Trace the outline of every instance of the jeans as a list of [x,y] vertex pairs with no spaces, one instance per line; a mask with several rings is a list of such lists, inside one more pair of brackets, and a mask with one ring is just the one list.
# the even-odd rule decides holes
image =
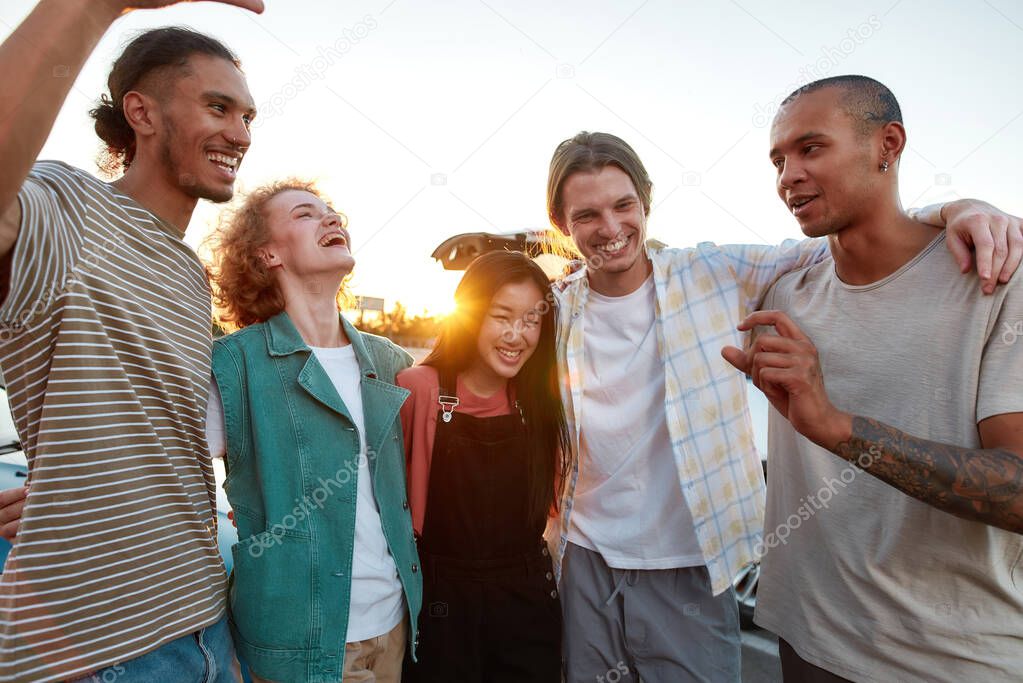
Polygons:
[[134,659],[119,663],[79,679],[74,683],[151,683],[155,682],[196,683],[234,683],[239,680],[234,648],[225,615],[218,622],[198,631],[178,638]]

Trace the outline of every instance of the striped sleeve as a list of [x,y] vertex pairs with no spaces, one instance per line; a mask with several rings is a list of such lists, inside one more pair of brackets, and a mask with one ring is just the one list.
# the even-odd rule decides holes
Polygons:
[[35,317],[48,314],[71,278],[74,267],[82,251],[83,239],[79,226],[83,225],[84,213],[83,194],[85,190],[83,181],[72,167],[54,162],[37,162],[19,192],[18,199],[21,211],[19,233],[12,253],[7,295],[0,307],[0,322],[6,327],[17,329],[28,326]]
[[830,253],[827,240],[823,238],[801,240],[786,240],[779,245],[723,245],[718,247],[727,261],[741,292],[740,305],[740,315],[744,317],[757,310],[768,290],[778,278],[789,272],[813,265],[828,257]]

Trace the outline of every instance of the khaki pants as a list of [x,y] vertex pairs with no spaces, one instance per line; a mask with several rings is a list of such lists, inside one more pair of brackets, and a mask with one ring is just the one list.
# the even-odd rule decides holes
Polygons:
[[[401,679],[402,665],[408,637],[407,617],[393,629],[380,636],[361,641],[346,643],[343,676],[343,683],[399,683]],[[253,683],[272,683],[274,682],[252,675]]]

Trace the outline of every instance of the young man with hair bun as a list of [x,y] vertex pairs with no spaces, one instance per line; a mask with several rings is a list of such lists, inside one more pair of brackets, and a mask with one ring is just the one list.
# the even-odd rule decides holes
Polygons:
[[[237,170],[251,142],[248,130],[256,109],[234,54],[216,39],[183,28],[156,29],[135,37],[112,67],[109,93],[92,113],[106,149],[106,167],[122,175],[109,184],[65,163],[35,160],[82,66],[110,25],[124,12],[178,4],[171,0],[42,0],[0,48],[5,91],[0,111],[0,326],[0,362],[12,411],[30,468],[21,526],[0,580],[0,680],[63,681],[95,675],[124,682],[164,680],[232,681],[235,658],[225,618],[225,572],[217,547],[216,483],[203,431],[210,382],[211,306],[205,270],[182,238],[199,198],[221,203],[232,198]],[[261,0],[222,0],[226,4],[261,12]]]

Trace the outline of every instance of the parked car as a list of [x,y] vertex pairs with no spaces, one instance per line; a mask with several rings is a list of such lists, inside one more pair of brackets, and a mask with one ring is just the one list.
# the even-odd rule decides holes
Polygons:
[[432,252],[431,257],[439,261],[445,270],[464,270],[477,257],[485,253],[502,250],[521,251],[535,257],[542,253],[547,231],[541,230],[526,230],[508,233],[498,233],[478,232],[458,234],[445,240]]
[[[477,257],[484,253],[497,250],[513,250],[522,251],[535,258],[549,275],[553,277],[564,271],[565,260],[544,252],[544,246],[547,240],[546,230],[524,230],[507,233],[474,232],[455,235],[443,241],[430,255],[448,270],[463,270]],[[743,568],[733,581],[742,627],[748,629],[755,628],[753,621],[760,570],[760,563],[753,563]],[[766,477],[767,429],[768,402],[765,396],[748,382],[748,393],[755,443]]]

